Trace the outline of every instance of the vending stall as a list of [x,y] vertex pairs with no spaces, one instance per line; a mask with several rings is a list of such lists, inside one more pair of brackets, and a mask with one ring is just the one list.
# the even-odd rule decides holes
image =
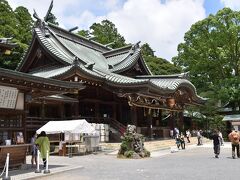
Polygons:
[[[59,151],[59,155],[68,155],[70,156],[74,154],[79,154],[82,152],[84,153],[94,151],[99,145],[99,135],[95,130],[93,126],[84,119],[78,119],[80,120],[76,120],[54,121],[50,121],[39,129],[37,130],[37,134],[41,134],[41,131],[45,131],[48,136],[49,136],[50,142],[54,148],[50,148],[52,152],[57,150]],[[59,145],[56,145],[56,141],[57,143]]]

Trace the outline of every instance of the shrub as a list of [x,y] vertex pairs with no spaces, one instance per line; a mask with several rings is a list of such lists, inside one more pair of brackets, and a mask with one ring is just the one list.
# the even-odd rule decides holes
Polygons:
[[130,158],[133,156],[134,152],[135,151],[129,150],[131,151],[126,151],[124,154],[125,157]]

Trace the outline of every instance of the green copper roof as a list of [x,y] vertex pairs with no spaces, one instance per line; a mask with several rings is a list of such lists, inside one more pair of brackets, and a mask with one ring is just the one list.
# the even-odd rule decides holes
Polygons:
[[39,28],[35,28],[35,31],[40,41],[47,49],[49,51],[60,60],[63,62],[69,63],[73,63],[72,62],[74,58],[74,55],[69,51],[65,48],[59,44],[55,38],[46,38],[42,32]]
[[225,115],[223,119],[223,121],[240,121],[240,114],[234,114],[230,115]]
[[73,88],[83,89],[83,87],[82,83],[70,82],[68,83],[70,84],[66,84],[66,82],[60,80],[48,78],[41,77],[37,77],[30,74],[20,72],[6,69],[0,68],[0,77],[4,77],[5,76],[9,78],[19,79],[20,80],[32,82],[48,85],[52,85],[61,87],[70,89]]
[[[149,69],[141,55],[139,43],[125,47],[113,50],[109,49],[98,43],[83,38],[54,26],[45,24],[44,28],[40,26],[34,29],[37,38],[45,50],[49,52],[52,57],[61,63],[61,67],[54,67],[51,69],[43,69],[38,72],[32,72],[32,75],[47,78],[58,78],[65,75],[73,75],[78,73],[111,86],[119,87],[135,88],[136,91],[141,89],[138,87],[143,87],[146,91],[150,90],[157,94],[165,94],[174,93],[178,88],[183,87],[188,88],[192,93],[196,101],[201,101],[201,98],[197,94],[194,85],[189,81],[178,76],[166,77],[156,76],[152,76]],[[140,63],[145,70],[146,75],[133,78],[125,76],[119,75],[119,73],[124,72],[131,69],[136,63]]]
[[99,52],[93,49],[88,48],[78,43],[65,38],[61,37],[58,36],[58,38],[63,45],[71,51],[74,55],[84,62],[86,63],[84,64],[89,64],[94,63],[94,67],[98,69],[98,68],[104,70],[104,71],[108,71],[108,65],[104,56]]

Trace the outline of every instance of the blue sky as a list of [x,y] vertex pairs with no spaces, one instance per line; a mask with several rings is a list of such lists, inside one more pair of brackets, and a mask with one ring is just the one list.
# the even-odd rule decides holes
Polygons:
[[[52,11],[57,18],[57,20],[62,28],[68,29],[77,26],[81,29],[88,29],[93,23],[98,22],[104,19],[108,19],[116,25],[119,33],[125,37],[127,43],[135,43],[139,41],[143,43],[149,43],[152,48],[156,53],[157,56],[170,60],[172,57],[177,55],[177,47],[179,43],[183,42],[184,34],[190,29],[191,25],[205,18],[210,14],[216,14],[217,11],[225,7],[229,7],[234,10],[240,10],[240,0],[54,0],[54,5]],[[29,9],[29,11],[32,15],[34,8],[39,16],[43,18],[45,15],[51,0],[7,0],[14,10],[17,6],[23,6]]]
[[206,9],[206,13],[207,15],[212,14],[216,14],[217,11],[223,8],[224,8],[224,4],[219,1],[221,0],[205,0],[204,3],[204,8]]

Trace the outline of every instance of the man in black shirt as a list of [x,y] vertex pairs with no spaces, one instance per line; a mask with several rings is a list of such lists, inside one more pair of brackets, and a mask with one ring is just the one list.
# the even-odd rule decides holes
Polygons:
[[220,153],[220,138],[218,130],[214,130],[212,136],[211,137],[213,140],[213,146],[215,157],[215,158],[219,158],[218,157]]

